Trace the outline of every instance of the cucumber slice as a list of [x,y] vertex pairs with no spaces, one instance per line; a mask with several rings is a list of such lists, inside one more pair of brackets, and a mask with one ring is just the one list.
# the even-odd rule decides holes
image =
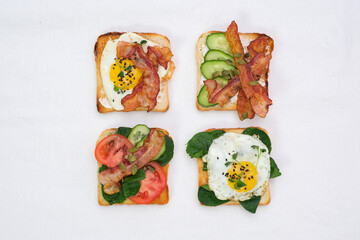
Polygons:
[[209,103],[208,97],[207,86],[204,85],[201,89],[197,97],[198,102],[201,106],[205,107],[209,107],[217,105],[217,103]]
[[236,67],[233,66],[224,61],[220,60],[214,60],[210,61],[206,61],[201,64],[200,69],[203,75],[206,79],[212,79],[212,77],[215,72],[219,72],[220,76],[223,70],[236,71],[237,71]]
[[166,148],[166,142],[165,140],[160,151],[152,160],[156,160],[160,158],[161,155],[165,152]]
[[235,62],[233,57],[228,54],[225,53],[219,50],[209,50],[204,57],[205,62],[206,61],[217,60],[223,60],[230,64],[235,65]]
[[174,150],[174,145],[173,141],[170,137],[166,135],[165,138],[165,145],[166,143],[165,152],[155,161],[162,166],[164,166],[173,158]]
[[219,76],[219,77],[214,78],[215,81],[219,84],[220,84],[220,85],[222,88],[226,86],[227,86],[229,80],[228,80],[224,78]]
[[132,129],[128,137],[129,140],[134,146],[139,142],[145,137],[149,134],[150,130],[146,125],[142,124],[138,124]]
[[219,50],[224,52],[232,56],[233,55],[225,34],[226,33],[213,33],[209,35],[208,35],[206,40],[206,44],[210,50]]
[[144,142],[148,135],[146,135],[134,146],[137,148],[138,148],[144,144]]

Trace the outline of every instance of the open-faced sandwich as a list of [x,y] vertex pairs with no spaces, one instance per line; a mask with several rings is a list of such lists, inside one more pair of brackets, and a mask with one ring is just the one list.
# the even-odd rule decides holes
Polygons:
[[94,50],[97,74],[97,108],[100,113],[119,111],[157,111],[162,112],[167,111],[169,106],[168,89],[168,81],[171,77],[176,65],[171,61],[172,55],[170,48],[170,41],[165,36],[154,33],[128,33],[111,32],[98,37]]
[[229,26],[226,32],[221,32],[213,31],[202,34],[199,39],[196,46],[196,51],[198,70],[197,108],[202,111],[215,110],[237,110],[240,120],[249,119],[253,119],[256,114],[264,119],[272,102],[268,95],[268,75],[270,62],[274,45],[273,39],[264,34],[252,33],[238,33],[238,29],[237,24],[233,21]]
[[201,204],[208,206],[217,206],[222,204],[233,205],[242,205],[248,212],[255,213],[258,205],[267,205],[270,201],[269,178],[274,178],[281,175],[281,174],[274,160],[270,157],[271,147],[271,141],[265,130],[258,128],[250,127],[245,129],[241,128],[227,129],[211,129],[195,134],[188,143],[186,150],[190,157],[197,158],[199,173],[199,183],[198,198]]
[[95,156],[98,163],[98,200],[100,205],[125,204],[167,204],[169,197],[167,183],[167,175],[169,162],[173,156],[174,146],[173,141],[166,130],[158,128],[149,128],[145,125],[140,124],[133,128],[123,127],[108,129],[102,132],[97,142],[95,152]]

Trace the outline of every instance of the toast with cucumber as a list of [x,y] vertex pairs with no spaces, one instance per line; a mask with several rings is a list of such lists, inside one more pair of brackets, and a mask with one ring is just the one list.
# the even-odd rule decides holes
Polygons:
[[173,141],[166,130],[158,128],[150,128],[143,124],[139,124],[132,128],[123,127],[108,129],[102,132],[97,142],[95,152],[95,157],[98,162],[98,201],[100,205],[127,204],[166,204],[169,200],[169,196],[167,182],[167,177],[169,162],[173,158],[174,146]]
[[228,28],[226,32],[211,31],[203,34],[199,37],[196,47],[196,54],[198,70],[197,73],[197,98],[196,102],[197,108],[201,111],[217,110],[218,111],[233,111],[237,110],[240,120],[249,119],[254,118],[255,114],[263,118],[265,117],[272,102],[269,98],[268,93],[268,78],[270,62],[274,45],[274,40],[265,34],[253,33],[239,33],[235,22],[233,21]]

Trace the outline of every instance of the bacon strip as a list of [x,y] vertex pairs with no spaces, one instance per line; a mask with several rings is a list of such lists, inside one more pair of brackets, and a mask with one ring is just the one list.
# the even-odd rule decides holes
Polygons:
[[173,55],[170,49],[171,48],[166,47],[152,46],[154,47],[148,46],[147,51],[148,49],[147,56],[156,68],[157,70],[158,66],[158,63],[166,69],[167,69],[168,62],[170,62]]
[[157,71],[151,61],[147,57],[140,44],[136,43],[131,43],[120,41],[117,46],[117,58],[130,58],[134,62],[135,66],[143,71],[143,74],[139,84],[134,88],[132,93],[124,97],[121,102],[124,107],[124,111],[132,111],[141,106],[146,107],[148,112],[152,110],[156,106],[157,102],[156,98],[160,90],[160,80]]
[[206,89],[208,93],[208,99],[212,99],[222,88],[221,88],[220,84],[217,83],[216,80],[209,79],[209,80],[204,81],[204,85],[208,88]]
[[249,119],[253,119],[255,115],[255,113],[252,108],[250,102],[246,97],[245,93],[242,88],[238,93],[237,102],[237,107],[238,115],[241,121],[242,120]]
[[255,79],[258,80],[262,74],[266,72],[268,64],[269,64],[271,59],[271,55],[270,54],[265,56],[265,54],[263,53],[258,53],[249,63],[249,65],[252,73]]
[[[240,65],[239,60],[242,60],[241,57],[235,57],[234,55],[236,66],[239,71],[239,75],[242,89],[243,89],[247,99],[249,99],[252,107],[254,111],[257,115],[261,117],[265,117],[268,111],[268,106],[272,104],[272,101],[268,98],[266,89],[259,84],[253,86],[249,84],[254,81],[254,79],[250,69],[249,64]],[[238,28],[236,22],[232,21],[227,30],[225,34],[232,50],[233,54],[239,53],[243,53],[243,47],[238,34]]]
[[228,85],[221,89],[214,97],[209,100],[209,103],[218,103],[221,107],[225,105],[232,97],[236,95],[236,94],[241,88],[240,79],[239,81],[239,76],[235,76],[233,79],[229,80]]
[[262,53],[266,54],[267,52],[267,47],[270,53],[273,47],[273,40],[269,37],[266,35],[260,35],[259,37],[254,40],[250,42],[249,46],[247,48],[252,58],[256,56],[258,53]]
[[110,168],[101,172],[100,177],[100,181],[103,186],[104,184],[104,192],[108,194],[113,194],[120,191],[120,185],[119,181],[123,179],[124,177],[132,174],[132,170],[135,165],[139,169],[143,167],[155,157],[160,151],[165,140],[165,134],[155,129],[151,129],[148,136],[144,142],[143,146],[139,147],[137,151],[132,154],[137,157],[136,161],[127,165],[123,171],[118,167]]

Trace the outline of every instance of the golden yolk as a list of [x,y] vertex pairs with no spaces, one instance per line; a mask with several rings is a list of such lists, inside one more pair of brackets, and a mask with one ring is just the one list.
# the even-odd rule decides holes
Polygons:
[[[226,175],[228,179],[228,184],[230,187],[238,192],[246,192],[254,188],[257,182],[257,177],[258,175],[256,167],[251,163],[246,161],[242,161],[239,163],[232,163]],[[246,186],[239,187],[238,179],[240,179],[244,184],[245,182]]]
[[128,90],[133,88],[138,84],[140,79],[142,75],[142,71],[135,66],[132,60],[123,58],[119,58],[121,59],[116,59],[114,63],[111,65],[109,74],[110,78],[110,79],[119,90]]

